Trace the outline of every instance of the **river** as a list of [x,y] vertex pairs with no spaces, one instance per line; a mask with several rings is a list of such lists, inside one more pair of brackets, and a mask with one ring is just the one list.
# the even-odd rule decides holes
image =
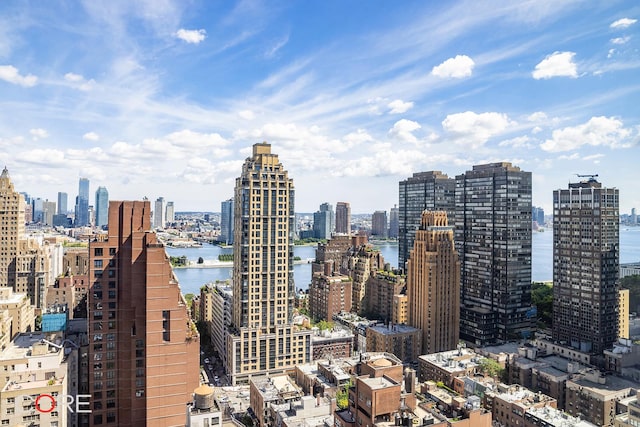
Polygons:
[[[532,241],[532,281],[551,281],[553,274],[552,252],[553,242],[553,234],[551,229],[547,228],[544,232],[533,232]],[[174,270],[179,281],[183,293],[199,293],[199,289],[203,284],[218,280],[225,280],[231,277],[232,270],[229,266],[222,268],[183,268]],[[621,248],[620,263],[640,262],[640,227],[620,227],[620,244]],[[168,254],[172,256],[185,256],[195,262],[201,257],[206,260],[217,260],[220,254],[232,253],[232,248],[222,248],[218,246],[205,244],[200,248],[173,248],[167,247]],[[309,285],[311,276],[311,264],[295,264],[294,269],[294,278],[297,289],[307,289]],[[386,262],[390,263],[392,267],[397,267],[398,257],[398,245],[393,242],[385,242],[374,245],[379,248]],[[304,259],[315,258],[315,246],[295,246],[293,255]]]

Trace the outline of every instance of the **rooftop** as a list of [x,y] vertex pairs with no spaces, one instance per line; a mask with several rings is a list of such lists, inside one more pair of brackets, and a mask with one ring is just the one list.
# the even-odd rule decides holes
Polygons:
[[46,339],[50,342],[56,342],[57,338],[51,334],[37,333],[21,333],[15,337],[11,343],[0,355],[0,360],[7,360],[22,359],[35,356],[59,355],[60,349],[44,341]]

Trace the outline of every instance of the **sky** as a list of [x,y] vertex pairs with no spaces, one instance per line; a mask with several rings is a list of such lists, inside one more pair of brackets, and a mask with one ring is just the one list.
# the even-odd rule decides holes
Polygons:
[[98,186],[107,186],[111,201],[162,197],[175,203],[175,211],[219,211],[221,201],[232,197],[234,182],[254,143],[268,141],[295,182],[297,212],[314,212],[322,202],[350,201],[353,214],[387,210],[398,203],[398,182],[419,171],[440,170],[453,178],[478,164],[507,161],[533,174],[533,203],[551,213],[552,192],[580,179],[576,174],[597,174],[604,186],[620,188],[620,214],[640,207],[640,4],[636,0],[596,2],[590,0],[470,1],[237,1],[174,0],[48,1],[0,1],[0,167],[5,164],[17,190],[55,201],[60,190],[68,193],[71,208],[82,176],[91,179],[90,203]]

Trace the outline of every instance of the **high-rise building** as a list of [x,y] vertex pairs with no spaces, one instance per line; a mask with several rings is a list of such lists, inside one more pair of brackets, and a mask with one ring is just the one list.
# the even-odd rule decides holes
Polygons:
[[335,217],[335,232],[338,234],[350,234],[351,230],[351,213],[350,204],[347,202],[337,202],[336,206]]
[[325,202],[320,205],[319,211],[314,213],[314,221],[313,225],[314,237],[321,239],[330,239],[334,228],[334,213],[333,208],[331,204]]
[[472,166],[472,170],[456,177],[456,189],[455,240],[461,263],[461,311],[460,338],[481,345],[527,337],[532,333],[534,312],[531,302],[531,238],[532,186],[531,173],[523,171],[508,162]]
[[223,242],[227,245],[231,245],[234,241],[233,237],[234,231],[234,212],[233,199],[229,199],[221,202],[221,231],[219,241]]
[[387,216],[386,211],[375,211],[372,216],[372,227],[371,232],[372,236],[378,236],[382,238],[386,238],[388,234],[387,225]]
[[58,192],[57,199],[57,214],[65,215],[67,214],[67,210],[68,196],[66,192]]
[[399,210],[395,204],[394,207],[390,209],[389,222],[389,233],[388,238],[397,238],[399,231]]
[[32,209],[33,215],[32,219],[34,223],[43,223],[44,221],[44,205],[43,207],[44,200],[39,197],[38,197],[32,200]]
[[46,200],[42,202],[42,223],[49,226],[53,226],[53,218],[56,213],[56,203]]
[[165,222],[169,224],[171,224],[176,221],[175,220],[175,211],[174,202],[172,201],[168,201],[166,205]]
[[0,285],[13,287],[15,291],[16,268],[16,258],[18,253],[19,241],[25,238],[25,201],[23,195],[14,190],[14,186],[10,178],[7,168],[5,166],[0,177],[0,207],[0,224],[7,225],[0,227],[0,240],[2,243],[0,247]]
[[252,376],[278,373],[310,361],[311,331],[300,329],[292,323],[295,294],[295,286],[293,273],[294,190],[293,182],[275,154],[271,153],[271,144],[260,143],[253,146],[252,156],[247,158],[243,164],[241,176],[236,179],[234,202],[233,322],[230,326],[227,341],[227,372],[233,384],[247,383]]
[[108,235],[91,242],[89,247],[91,288],[88,294],[89,381],[92,409],[89,425],[135,426],[154,425],[184,425],[186,404],[191,400],[193,391],[199,384],[199,335],[188,314],[188,309],[162,244],[151,229],[150,201],[111,201],[109,205]]
[[532,207],[532,221],[534,222],[539,226],[544,226],[545,221],[544,217],[545,213],[544,214],[544,209],[540,207]]
[[156,199],[154,208],[153,217],[153,228],[163,228],[165,224],[166,207],[166,203],[164,197],[160,197]]
[[606,188],[599,182],[592,178],[581,182],[569,184],[569,189],[561,189],[553,191],[553,238],[554,242],[553,297],[553,338],[581,351],[599,354],[604,350],[610,348],[617,339],[619,299],[618,287],[619,249],[619,193],[617,188]]
[[6,166],[0,175],[0,224],[7,225],[0,228],[0,286],[7,286],[13,288],[14,292],[27,294],[31,300],[31,304],[39,308],[43,307],[45,291],[52,280],[50,266],[51,255],[49,251],[49,246],[41,246],[36,239],[27,239],[25,235],[25,202],[22,194],[16,192]]
[[407,264],[407,293],[409,305],[409,324],[422,330],[422,354],[436,353],[455,349],[458,343],[460,326],[460,263],[454,242],[454,228],[449,226],[446,212],[440,211],[436,212],[424,211],[422,217],[422,225],[416,233],[413,248]]
[[455,210],[455,180],[439,171],[429,171],[417,173],[403,181],[399,183],[398,254],[398,267],[403,270],[412,248],[416,230],[420,227],[423,210],[442,211],[447,212],[448,217],[453,218]]
[[90,225],[89,208],[89,186],[90,184],[88,178],[79,178],[79,186],[78,195],[76,199],[75,212],[75,217],[74,226],[79,227]]
[[109,195],[106,187],[101,186],[96,190],[95,197],[95,223],[96,227],[102,227],[108,224]]

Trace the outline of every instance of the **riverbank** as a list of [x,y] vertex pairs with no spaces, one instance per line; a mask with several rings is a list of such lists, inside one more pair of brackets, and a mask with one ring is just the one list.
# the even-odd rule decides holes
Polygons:
[[[173,269],[191,269],[195,268],[197,269],[220,268],[233,268],[233,261],[206,260],[201,263],[195,261],[189,260],[186,265],[173,266]],[[313,258],[308,258],[306,259],[298,260],[294,260],[294,265],[309,264],[313,262]]]

